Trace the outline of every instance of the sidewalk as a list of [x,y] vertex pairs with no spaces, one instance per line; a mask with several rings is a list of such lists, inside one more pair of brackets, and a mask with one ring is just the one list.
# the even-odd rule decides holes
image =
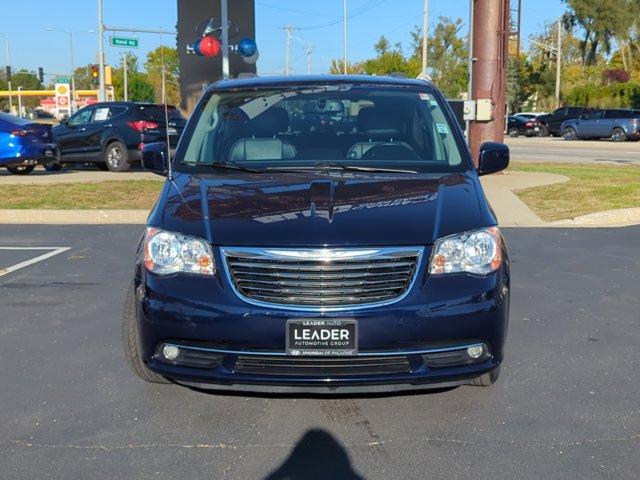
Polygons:
[[498,218],[500,226],[507,227],[539,227],[549,225],[542,220],[523,202],[514,194],[513,190],[564,182],[570,180],[566,176],[554,174],[506,171],[506,172],[480,177],[486,195]]

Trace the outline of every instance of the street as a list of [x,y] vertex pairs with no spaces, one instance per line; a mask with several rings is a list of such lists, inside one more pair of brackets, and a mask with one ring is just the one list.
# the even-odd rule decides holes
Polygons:
[[124,290],[130,280],[141,226],[22,226],[0,225],[0,247],[71,247],[67,251],[4,275],[2,270],[43,252],[0,250],[0,293],[3,303],[0,325],[0,357],[4,371],[0,402],[2,409],[0,460],[2,478],[185,479],[380,479],[469,478],[514,479],[630,479],[637,478],[637,453],[640,446],[640,381],[638,299],[640,228],[608,229],[506,229],[512,261],[512,305],[506,357],[499,382],[491,388],[464,387],[422,394],[343,397],[224,395],[198,391],[175,385],[150,385],[137,380],[124,361],[120,336],[120,319]]
[[540,162],[566,162],[570,163],[581,162],[605,164],[609,163],[618,164],[640,164],[640,144],[636,142],[614,142],[606,140],[590,140],[566,141],[562,138],[546,137],[519,137],[515,138],[505,137],[505,143],[509,146],[512,160],[517,161]]

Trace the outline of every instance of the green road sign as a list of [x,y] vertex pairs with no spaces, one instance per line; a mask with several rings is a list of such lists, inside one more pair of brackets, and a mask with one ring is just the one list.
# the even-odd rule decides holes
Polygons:
[[60,76],[56,77],[56,83],[70,83],[70,78],[65,76]]
[[120,37],[110,36],[110,44],[115,47],[134,48],[139,48],[139,39],[135,38]]

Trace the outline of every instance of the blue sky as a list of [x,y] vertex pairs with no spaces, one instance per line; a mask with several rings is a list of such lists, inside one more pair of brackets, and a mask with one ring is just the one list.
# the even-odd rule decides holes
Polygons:
[[[296,31],[292,51],[292,68],[294,73],[306,71],[304,45],[308,42],[313,43],[312,68],[314,73],[327,72],[331,59],[342,56],[342,0],[256,0],[256,16],[257,42],[260,50],[259,71],[265,73],[282,72],[284,65],[285,35],[281,27],[287,23],[303,29]],[[96,30],[96,0],[22,0],[18,3],[2,0],[2,3],[11,3],[15,8],[4,6],[0,31],[10,37],[13,68],[25,67],[35,71],[40,65],[49,73],[67,73],[70,67],[68,37],[61,33],[45,31],[48,26],[73,31]],[[410,39],[409,33],[413,26],[422,23],[422,0],[348,0],[349,12],[356,12],[373,3],[379,5],[350,19],[348,39],[350,60],[360,60],[373,56],[373,45],[382,33],[392,42],[402,42],[406,47]],[[174,30],[176,22],[176,0],[103,0],[105,24]],[[542,28],[545,21],[558,16],[565,8],[560,0],[523,0],[523,39]],[[468,16],[468,0],[430,0],[430,27],[434,28],[439,16],[460,17],[466,23]],[[75,37],[76,66],[96,62],[97,34],[82,34]],[[158,35],[141,34],[141,47],[136,53],[141,57],[161,43]],[[107,61],[116,64],[120,49],[107,47]],[[5,64],[4,43],[0,37],[0,64]],[[165,37],[165,43],[173,45],[174,39]]]

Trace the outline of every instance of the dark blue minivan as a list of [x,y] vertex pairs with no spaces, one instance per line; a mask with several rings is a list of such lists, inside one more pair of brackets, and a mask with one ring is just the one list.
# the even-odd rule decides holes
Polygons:
[[324,76],[251,78],[221,81],[207,89],[184,130],[174,158],[170,160],[165,143],[147,144],[142,155],[145,168],[168,177],[139,245],[134,278],[127,292],[123,320],[125,353],[136,374],[146,381],[178,383],[212,389],[322,392],[389,391],[470,384],[488,386],[498,379],[507,329],[510,291],[509,261],[505,243],[477,177],[504,169],[509,163],[509,149],[500,143],[484,143],[475,168],[457,122],[439,90],[425,81],[386,77]]

